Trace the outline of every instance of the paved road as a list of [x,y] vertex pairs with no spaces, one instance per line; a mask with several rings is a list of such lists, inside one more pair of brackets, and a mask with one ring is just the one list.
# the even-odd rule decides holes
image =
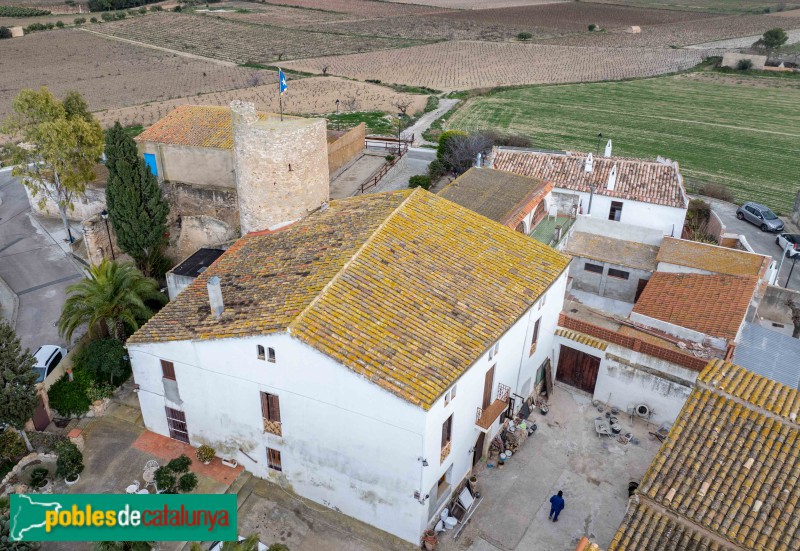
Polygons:
[[[712,209],[719,215],[728,232],[744,235],[751,246],[757,253],[769,255],[780,263],[782,252],[775,242],[776,234],[768,232],[763,232],[756,226],[736,218],[736,212],[737,206],[730,203],[707,198],[703,198],[712,205]],[[785,286],[792,264],[792,260],[787,258],[783,263],[777,282],[781,287]],[[788,288],[800,291],[800,257],[792,273]],[[787,226],[786,231],[793,231]]]
[[[34,350],[41,344],[65,344],[54,325],[60,314],[61,308],[66,298],[65,288],[83,276],[75,262],[68,257],[55,239],[60,237],[59,230],[60,220],[44,220],[40,223],[33,219],[25,191],[21,183],[7,172],[0,172],[0,196],[2,200],[0,207],[0,276],[19,297],[19,307],[16,329],[24,347]],[[48,233],[42,223],[55,235]]]
[[414,145],[432,144],[422,138],[422,134],[427,131],[431,124],[456,105],[461,100],[453,99],[440,99],[439,106],[433,111],[423,114],[415,124],[407,128],[403,132],[404,135],[409,135],[413,133],[415,137]]

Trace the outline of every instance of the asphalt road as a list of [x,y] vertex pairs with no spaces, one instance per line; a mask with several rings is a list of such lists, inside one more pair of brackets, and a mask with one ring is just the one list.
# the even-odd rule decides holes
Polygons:
[[[781,262],[782,251],[776,243],[776,233],[763,232],[756,226],[745,221],[741,221],[736,218],[737,205],[704,197],[703,199],[710,203],[714,212],[719,215],[728,232],[744,235],[755,252],[772,256],[776,261]],[[795,290],[800,290],[800,257],[792,272],[791,268],[793,262],[791,258],[786,258],[779,274],[777,283],[780,287],[785,287],[790,270],[792,273],[788,288]],[[787,226],[786,232],[791,232],[790,228]]]
[[[32,219],[31,211],[23,185],[8,172],[0,172],[0,265],[0,276],[19,298],[19,306],[16,329],[23,346],[33,351],[43,344],[65,345],[65,340],[60,337],[54,324],[59,317],[62,306],[66,298],[66,288],[84,275],[79,268],[41,224]],[[41,220],[50,231],[59,231],[60,221]]]

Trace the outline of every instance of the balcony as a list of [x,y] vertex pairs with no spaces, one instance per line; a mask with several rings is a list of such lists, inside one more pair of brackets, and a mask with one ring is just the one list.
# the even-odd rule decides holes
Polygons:
[[273,421],[263,417],[263,428],[265,433],[270,433],[278,436],[282,436],[282,431],[281,422]]
[[476,419],[476,425],[482,432],[486,433],[490,427],[506,409],[508,405],[510,397],[510,387],[502,384],[498,384],[497,397],[486,409],[477,408]]

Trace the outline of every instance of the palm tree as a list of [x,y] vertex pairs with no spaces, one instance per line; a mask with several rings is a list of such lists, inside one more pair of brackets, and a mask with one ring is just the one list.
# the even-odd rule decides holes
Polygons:
[[98,331],[124,342],[126,335],[126,327],[135,330],[154,313],[145,302],[150,301],[165,303],[167,298],[160,292],[154,279],[144,277],[133,264],[103,260],[100,265],[91,267],[87,278],[67,288],[69,296],[64,304],[58,326],[60,334],[70,342],[74,331],[83,324],[87,324],[90,332]]

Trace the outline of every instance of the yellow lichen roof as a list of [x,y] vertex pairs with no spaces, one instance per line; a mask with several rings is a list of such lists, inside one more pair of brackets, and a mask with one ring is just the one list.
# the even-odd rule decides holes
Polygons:
[[634,539],[640,530],[652,530],[652,541],[659,541],[677,529],[698,531],[713,539],[730,542],[732,548],[765,551],[792,551],[800,549],[800,485],[800,427],[795,420],[800,408],[800,393],[796,390],[721,360],[713,360],[699,376],[696,385],[659,452],[654,459],[638,490],[644,517],[660,509],[669,521],[624,521],[610,549],[614,551],[663,548],[644,545]]
[[572,256],[590,259],[651,272],[656,270],[657,263],[656,258],[659,249],[657,246],[599,235],[575,231],[570,237],[563,251]]
[[750,276],[762,276],[772,258],[766,256],[730,248],[673,238],[665,237],[660,247],[657,258],[658,261],[727,275]]
[[[146,142],[223,149],[233,149],[233,135],[230,108],[222,106],[205,106],[187,105],[177,107],[134,139],[138,142]],[[277,115],[260,112],[257,114],[262,120]]]
[[[331,202],[330,207],[276,233],[244,237],[128,342],[220,338],[261,334],[288,328],[294,336],[405,400],[426,409],[516,321],[531,307],[567,266],[567,256],[458,205],[421,190],[368,195]],[[211,319],[206,294],[206,279],[219,274],[226,308],[221,321]]]
[[557,335],[594,348],[605,351],[608,347],[608,343],[599,339],[592,337],[576,331],[562,328],[557,328],[555,334]]

